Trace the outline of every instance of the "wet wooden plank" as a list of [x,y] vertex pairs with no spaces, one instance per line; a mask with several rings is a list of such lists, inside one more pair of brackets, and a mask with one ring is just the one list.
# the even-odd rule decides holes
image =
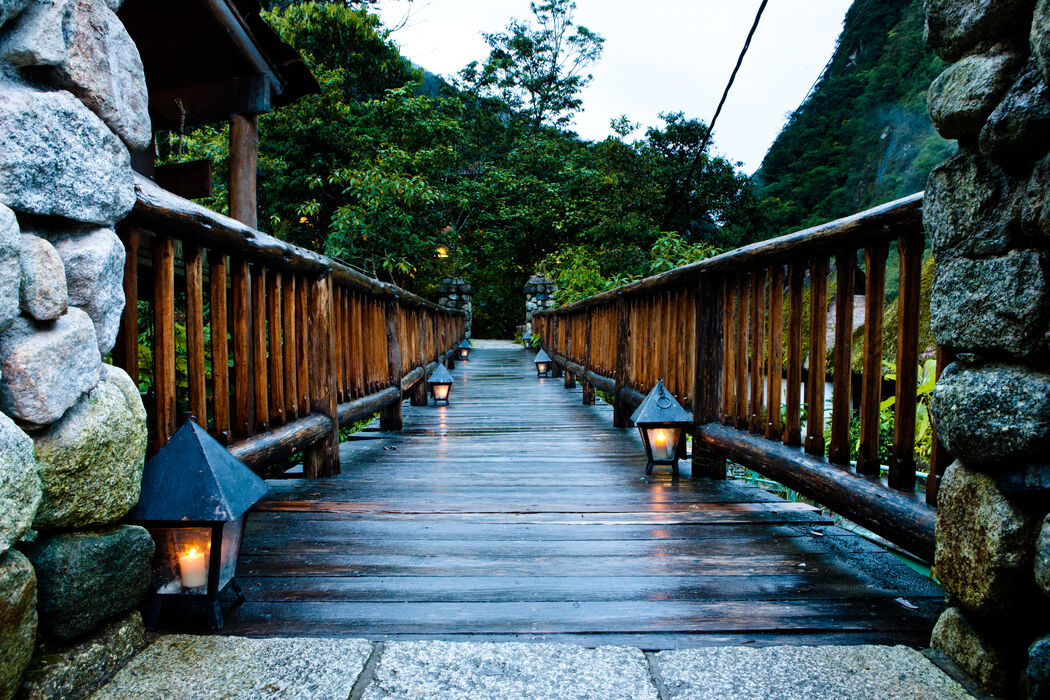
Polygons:
[[[617,642],[660,648],[776,639],[778,643],[925,643],[944,595],[939,589],[875,545],[834,527],[829,517],[806,504],[790,503],[741,482],[689,478],[690,460],[682,460],[680,479],[664,468],[647,477],[638,431],[613,428],[613,409],[605,404],[583,405],[581,387],[566,391],[563,380],[536,377],[529,352],[479,349],[452,371],[456,380],[449,407],[403,406],[404,429],[398,433],[370,430],[341,445],[341,475],[324,479],[271,481],[271,494],[250,513],[238,573],[249,602],[228,614],[224,633],[256,635],[350,635],[381,639],[557,639],[583,643]],[[902,596],[921,608],[914,612],[892,601]]]

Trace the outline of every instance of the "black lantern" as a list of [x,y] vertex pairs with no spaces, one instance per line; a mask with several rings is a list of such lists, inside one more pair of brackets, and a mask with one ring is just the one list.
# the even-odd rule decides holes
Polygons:
[[531,350],[531,345],[532,337],[530,333],[526,332],[522,339],[523,345],[525,350]]
[[453,377],[443,365],[439,364],[428,380],[428,384],[436,405],[443,403],[446,405],[450,404],[448,398],[450,389],[453,382]]
[[551,358],[549,356],[544,350],[540,349],[536,356],[534,361],[535,363],[538,377],[550,376],[552,364]]
[[267,484],[192,420],[186,423],[157,454],[145,464],[139,502],[127,517],[149,530],[156,546],[152,569],[152,603],[148,619],[150,626],[155,627],[163,604],[167,602],[204,607],[211,629],[220,629],[223,625],[219,600],[231,589],[239,601],[244,600],[234,579],[248,509],[268,492]]
[[458,346],[458,359],[465,361],[469,359],[469,357],[471,346],[468,340],[464,339]]
[[639,406],[631,418],[638,428],[641,435],[648,459],[646,474],[651,474],[655,464],[672,465],[674,473],[678,474],[678,456],[683,450],[686,432],[693,422],[691,414],[684,409],[667,390],[660,378],[657,384]]

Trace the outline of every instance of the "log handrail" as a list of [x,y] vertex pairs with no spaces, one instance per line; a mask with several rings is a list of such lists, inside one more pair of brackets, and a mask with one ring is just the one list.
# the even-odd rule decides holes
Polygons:
[[[152,302],[154,333],[147,344],[153,367],[153,391],[147,402],[152,451],[164,445],[182,420],[192,417],[248,465],[262,473],[302,451],[305,476],[316,477],[337,474],[339,427],[380,412],[383,429],[399,430],[401,399],[424,382],[429,366],[450,360],[465,331],[465,314],[432,303],[394,285],[374,280],[332,259],[288,243],[166,191],[144,177],[136,176],[136,205],[119,229],[127,254],[124,282],[126,305],[113,361],[139,383],[139,300]],[[185,342],[176,342],[176,313],[184,320]],[[211,350],[211,377],[206,370],[206,351]],[[177,386],[177,372],[186,376],[186,386]]]
[[[924,498],[915,491],[916,382],[919,352],[920,279],[925,238],[922,226],[922,192],[843,219],[744,247],[533,315],[533,330],[556,365],[584,381],[584,397],[596,388],[611,395],[616,425],[627,426],[629,413],[660,378],[694,416],[693,474],[724,478],[726,458],[780,481],[927,560],[932,557],[936,488],[948,456],[935,448]],[[882,366],[887,251],[893,246],[898,252],[901,285],[898,302],[896,403],[892,455],[883,466],[879,455],[880,405],[885,393]],[[854,286],[864,255],[865,321],[860,376],[852,371]],[[850,422],[859,416],[860,441],[856,463],[851,462]],[[828,326],[829,303],[834,303],[834,331]],[[825,445],[825,413],[830,413],[830,437]],[[832,381],[830,407],[825,400],[825,383]],[[833,297],[829,294],[832,263],[836,288]],[[831,369],[822,366],[830,348]]]

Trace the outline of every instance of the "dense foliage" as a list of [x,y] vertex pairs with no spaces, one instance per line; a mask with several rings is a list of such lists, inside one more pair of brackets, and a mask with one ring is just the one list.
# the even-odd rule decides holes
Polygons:
[[[603,284],[648,274],[703,240],[723,247],[738,244],[754,227],[757,209],[748,180],[728,162],[698,153],[706,125],[681,114],[667,114],[663,125],[630,140],[637,127],[620,118],[616,136],[597,143],[582,140],[565,127],[579,104],[579,90],[589,79],[588,66],[601,55],[602,37],[572,22],[573,2],[553,0],[534,6],[530,20],[512,20],[504,32],[485,35],[492,50],[487,58],[464,69],[456,86],[422,87],[423,74],[399,54],[388,34],[368,8],[341,2],[275,2],[265,18],[303,55],[321,86],[321,92],[260,118],[260,223],[276,236],[320,251],[427,296],[446,275],[466,275],[476,290],[474,331],[477,336],[509,336],[523,319],[523,283],[551,253],[572,252],[594,260]],[[226,127],[216,126],[161,140],[162,157],[169,159],[209,158],[216,163],[216,183],[224,182],[227,157]],[[226,207],[226,190],[220,183],[208,204],[221,210]],[[435,255],[439,246],[450,252],[446,259]]]
[[770,221],[771,233],[782,233],[833,220],[924,189],[929,171],[946,157],[954,146],[937,135],[926,112],[925,97],[929,84],[947,65],[923,44],[923,0],[857,0],[849,10],[834,55],[812,94],[792,115],[756,173],[757,190]]
[[[417,68],[403,58],[366,0],[268,0],[265,19],[304,56],[322,91],[260,118],[260,225],[280,238],[315,249],[428,297],[446,276],[465,275],[476,289],[474,334],[506,338],[523,319],[522,286],[539,269],[560,281],[562,303],[789,229],[842,216],[917,189],[948,146],[934,134],[925,115],[923,92],[941,63],[922,47],[921,0],[862,0],[851,9],[833,61],[811,98],[795,113],[771,149],[754,184],[731,163],[701,152],[708,126],[681,113],[663,114],[663,123],[642,132],[624,116],[613,121],[614,136],[599,142],[583,141],[568,128],[605,39],[573,21],[573,0],[534,2],[529,19],[511,19],[504,31],[485,34],[490,55],[463,68],[454,87]],[[226,206],[227,131],[222,125],[158,140],[162,160],[209,158],[215,163],[217,187],[207,204],[222,211]]]

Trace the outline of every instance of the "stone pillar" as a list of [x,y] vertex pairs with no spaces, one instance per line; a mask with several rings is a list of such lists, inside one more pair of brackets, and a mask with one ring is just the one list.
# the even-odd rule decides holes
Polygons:
[[447,308],[465,311],[465,337],[470,339],[472,326],[472,304],[473,288],[462,278],[447,278],[440,284],[438,291],[440,296],[438,304]]
[[137,49],[112,8],[120,3],[90,0],[62,3],[17,1],[0,3],[0,700],[11,698],[21,686],[28,697],[82,698],[145,642],[136,606],[149,581],[153,542],[144,529],[119,523],[138,498],[147,438],[145,411],[137,387],[124,372],[102,362],[114,346],[124,304],[123,279],[125,251],[113,228],[131,209],[136,199],[129,150],[146,148],[151,138],[146,85]]
[[923,217],[934,250],[936,268],[931,307],[932,325],[938,344],[957,359],[946,367],[934,393],[934,415],[940,436],[956,461],[948,468],[940,485],[937,521],[936,572],[947,593],[950,606],[937,623],[931,644],[951,657],[991,694],[1050,697],[1050,519],[1050,472],[1045,456],[1050,443],[1050,381],[1047,266],[1050,234],[1050,1],[926,0],[927,43],[951,65],[931,86],[927,103],[935,126],[944,137],[959,140],[959,152],[930,174]]
[[525,286],[525,320],[524,333],[532,334],[532,317],[534,313],[540,312],[554,307],[554,294],[559,289],[554,279],[538,274],[530,277]]

